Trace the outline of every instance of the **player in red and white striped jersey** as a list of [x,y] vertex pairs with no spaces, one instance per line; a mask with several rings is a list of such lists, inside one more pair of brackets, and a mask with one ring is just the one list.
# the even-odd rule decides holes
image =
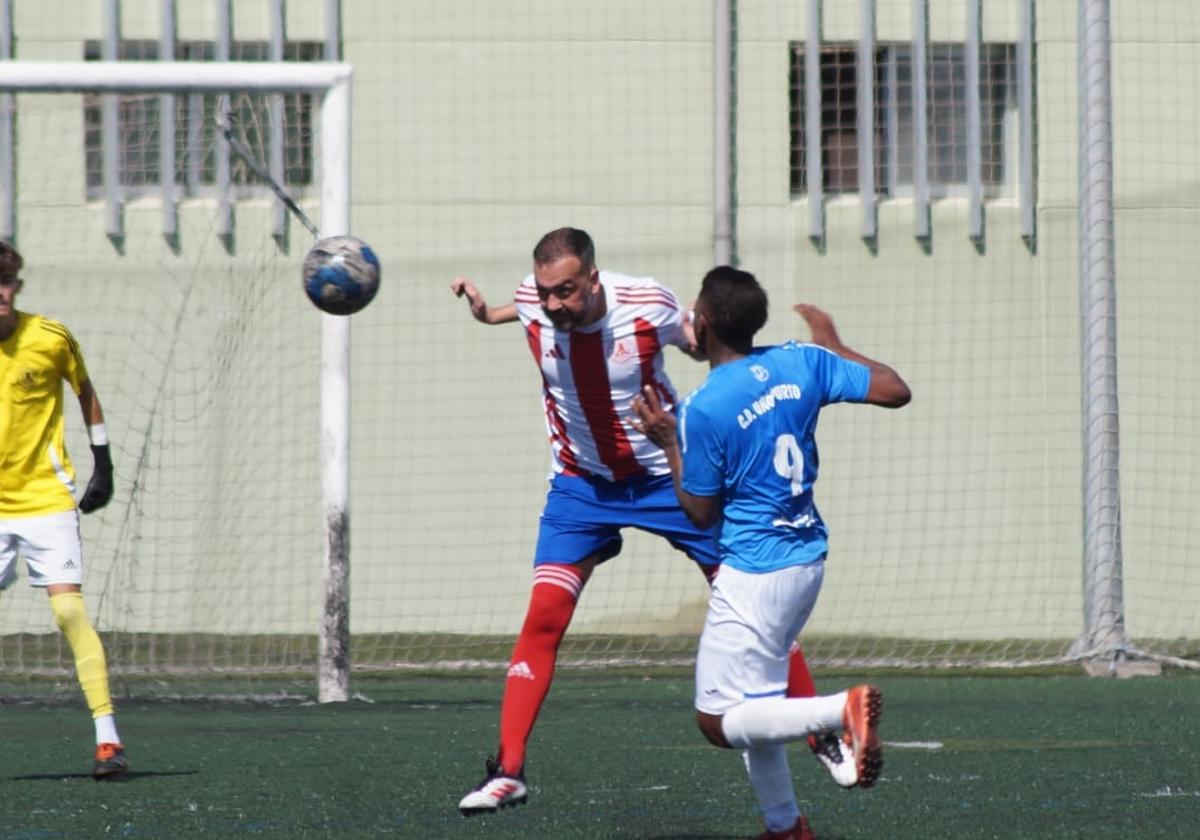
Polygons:
[[[678,397],[664,370],[663,348],[671,344],[690,354],[695,350],[688,319],[673,292],[655,281],[597,269],[591,237],[581,229],[561,228],[545,234],[533,251],[534,272],[519,285],[512,304],[490,308],[469,279],[460,277],[451,286],[457,295],[466,297],[477,320],[491,324],[520,320],[543,383],[543,403],[552,456],[551,486],[540,523],[530,604],[511,658],[502,705],[498,756],[487,763],[487,777],[460,801],[460,811],[467,816],[522,803],[528,798],[524,772],[526,744],[552,680],[558,648],[572,617],[580,592],[596,566],[620,553],[622,528],[635,527],[662,536],[692,559],[710,582],[718,569],[713,532],[695,527],[679,507],[665,453],[630,424],[633,399],[648,385],[670,411]],[[796,694],[816,693],[798,646],[793,657],[791,687]]]
[[[535,277],[529,276],[516,291],[516,306],[530,349],[542,375],[544,408],[555,473],[573,476],[592,476],[614,481],[669,473],[664,454],[625,422],[630,415],[632,399],[645,386],[651,386],[667,404],[675,404],[676,394],[664,370],[663,347],[673,344],[687,351],[689,345],[676,295],[650,278],[636,278],[608,271],[597,271],[598,286],[593,299],[601,313],[594,322],[559,328],[568,316],[543,310]],[[575,288],[574,279],[565,279],[571,286],[554,288]]]

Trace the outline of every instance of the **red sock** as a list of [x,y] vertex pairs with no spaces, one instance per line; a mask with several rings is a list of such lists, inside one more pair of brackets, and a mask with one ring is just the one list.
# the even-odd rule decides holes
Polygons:
[[511,657],[501,710],[499,760],[506,773],[514,775],[523,769],[527,741],[551,685],[559,645],[571,620],[582,584],[579,573],[572,565],[546,564],[536,567],[530,601],[525,620]]
[[811,697],[816,695],[816,687],[799,644],[794,642],[789,652],[789,659],[788,678],[786,696],[791,697]]

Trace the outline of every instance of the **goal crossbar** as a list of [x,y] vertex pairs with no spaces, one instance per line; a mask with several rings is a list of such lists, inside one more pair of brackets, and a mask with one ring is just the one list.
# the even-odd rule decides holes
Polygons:
[[235,90],[269,92],[305,92],[327,94],[349,85],[352,75],[351,65],[335,62],[192,62],[114,61],[48,62],[40,61],[0,61],[0,90],[12,92],[76,92],[217,93]]

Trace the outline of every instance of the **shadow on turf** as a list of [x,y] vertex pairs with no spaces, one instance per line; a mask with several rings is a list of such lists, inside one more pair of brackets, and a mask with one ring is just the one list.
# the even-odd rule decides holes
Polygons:
[[[685,833],[683,834],[658,834],[648,837],[647,840],[742,840],[747,836],[740,834],[736,835],[726,834],[706,834]],[[823,840],[836,840],[843,835],[822,832],[820,836]]]
[[[121,784],[139,777],[164,777],[197,775],[201,771],[193,770],[191,771],[170,771],[166,772],[150,771],[132,771],[121,777],[104,780],[107,784]],[[83,779],[93,781],[91,773],[71,773],[67,774],[33,774],[9,777],[9,781],[54,781]]]

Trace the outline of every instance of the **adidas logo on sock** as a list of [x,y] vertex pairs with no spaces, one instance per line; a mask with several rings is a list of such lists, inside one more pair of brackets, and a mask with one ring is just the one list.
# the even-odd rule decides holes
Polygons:
[[516,677],[525,679],[534,680],[535,676],[531,669],[525,661],[521,661],[511,665],[507,673],[508,678]]

